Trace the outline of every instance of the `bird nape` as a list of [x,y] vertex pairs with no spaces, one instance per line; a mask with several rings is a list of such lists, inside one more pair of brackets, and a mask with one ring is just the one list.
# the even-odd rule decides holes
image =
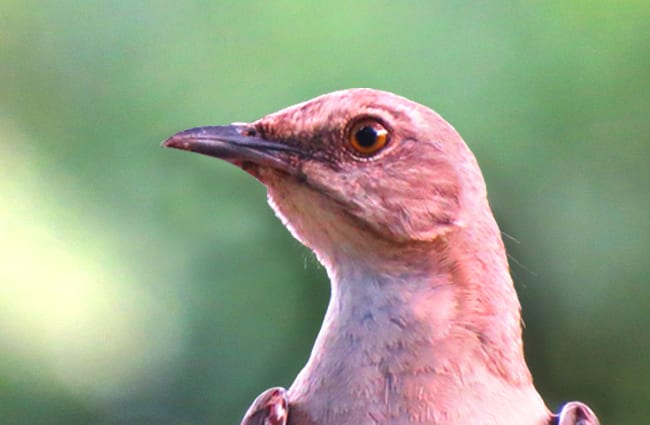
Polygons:
[[181,132],[164,141],[163,146],[187,150],[223,159],[250,173],[266,186],[270,205],[294,237],[312,250],[327,270],[331,283],[331,299],[310,358],[289,389],[271,388],[257,398],[246,414],[241,424],[254,425],[442,425],[490,424],[509,425],[598,425],[598,419],[584,403],[567,402],[557,415],[550,412],[536,390],[522,352],[520,305],[510,277],[503,241],[489,205],[484,180],[474,156],[455,129],[431,109],[391,93],[368,89],[350,89],[327,94],[269,115],[251,123],[195,128]]

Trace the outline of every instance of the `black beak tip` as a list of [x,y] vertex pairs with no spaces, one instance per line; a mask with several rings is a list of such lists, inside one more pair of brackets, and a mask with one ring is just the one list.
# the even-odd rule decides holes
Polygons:
[[180,133],[175,135],[168,138],[162,142],[160,146],[164,148],[171,148],[185,150],[189,150],[189,145],[188,140],[180,137]]
[[168,138],[161,143],[161,147],[171,148],[189,151],[194,151],[200,147],[199,145],[212,141],[223,141],[233,137],[242,137],[235,126],[208,126],[206,127],[200,127],[190,128],[179,132]]

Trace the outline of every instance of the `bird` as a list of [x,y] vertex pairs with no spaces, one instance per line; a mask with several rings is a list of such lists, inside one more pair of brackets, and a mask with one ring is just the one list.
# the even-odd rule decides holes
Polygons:
[[163,142],[163,146],[216,157],[241,168],[266,186],[268,203],[293,236],[312,251],[327,272],[331,286],[329,305],[308,361],[289,388],[274,387],[262,393],[244,415],[241,425],[598,425],[598,418],[586,404],[575,401],[564,404],[556,415],[550,411],[535,388],[523,351],[521,308],[513,283],[501,234],[489,204],[485,182],[474,155],[454,127],[428,107],[389,92],[364,87],[331,92],[264,116],[253,122],[191,128],[177,133]]

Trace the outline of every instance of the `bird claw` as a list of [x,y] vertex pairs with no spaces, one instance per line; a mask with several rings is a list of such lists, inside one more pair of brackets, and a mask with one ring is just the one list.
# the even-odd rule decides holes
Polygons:
[[581,402],[573,401],[565,404],[557,415],[554,415],[552,425],[601,425],[598,419],[591,409],[585,404]]
[[288,418],[288,402],[285,388],[275,387],[265,391],[257,397],[247,411],[240,425],[286,425]]

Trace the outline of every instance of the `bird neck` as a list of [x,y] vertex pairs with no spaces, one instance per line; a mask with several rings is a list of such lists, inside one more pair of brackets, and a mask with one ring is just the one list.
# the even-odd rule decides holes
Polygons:
[[349,252],[327,265],[332,285],[331,297],[325,318],[310,359],[292,387],[297,397],[321,390],[323,394],[347,394],[354,398],[361,391],[373,397],[386,397],[391,393],[407,394],[417,387],[442,397],[451,392],[471,390],[471,385],[480,395],[491,390],[484,387],[486,382],[496,382],[500,385],[533,390],[530,375],[523,356],[519,303],[511,281],[504,249],[496,223],[491,216],[471,228],[459,228],[431,242],[397,246],[386,243],[380,249],[351,256]]

